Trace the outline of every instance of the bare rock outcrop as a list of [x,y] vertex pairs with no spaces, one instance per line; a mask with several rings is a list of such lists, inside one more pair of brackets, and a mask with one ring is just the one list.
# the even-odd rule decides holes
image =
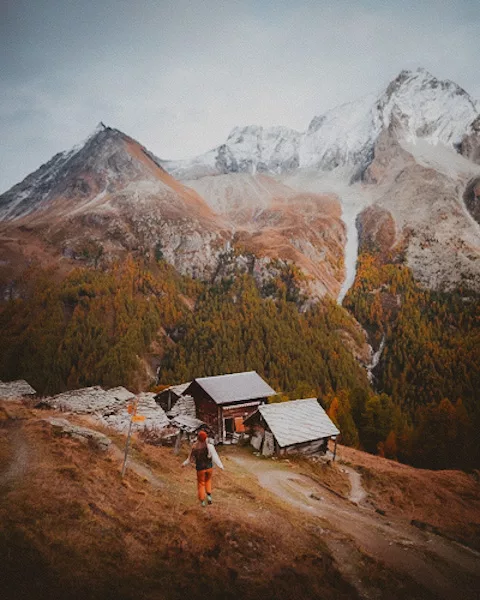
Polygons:
[[480,175],[480,168],[453,150],[439,144],[435,146],[421,140],[410,142],[402,137],[392,126],[380,135],[374,154],[374,160],[365,173],[365,182],[369,185],[374,201],[373,208],[375,212],[366,212],[361,219],[365,229],[375,234],[374,239],[382,245],[391,240],[391,229],[383,216],[376,225],[373,216],[388,213],[393,217],[396,233],[396,243],[401,242],[405,248],[406,260],[416,279],[428,288],[447,291],[463,286],[480,291],[480,229],[467,210],[463,197],[467,184]]
[[480,115],[471,125],[472,132],[464,137],[461,143],[460,148],[460,153],[467,158],[476,164],[480,164]]
[[465,205],[469,212],[478,224],[480,225],[480,176],[472,179],[468,184],[463,195]]
[[371,206],[363,210],[359,215],[357,219],[357,225],[359,232],[359,237],[360,249],[377,250],[384,254],[392,248],[396,239],[396,230],[394,218],[390,212],[378,206]]
[[57,435],[64,435],[76,439],[93,447],[99,450],[104,451],[108,450],[111,444],[111,440],[105,435],[92,429],[80,426],[74,425],[66,419],[62,418],[49,417],[49,418],[43,420],[50,424]]

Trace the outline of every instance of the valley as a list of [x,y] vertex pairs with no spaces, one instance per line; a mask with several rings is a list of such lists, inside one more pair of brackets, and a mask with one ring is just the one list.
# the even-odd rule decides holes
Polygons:
[[[136,392],[190,380],[195,377],[253,369],[268,379],[284,399],[318,397],[340,427],[345,443],[422,467],[478,469],[480,453],[473,434],[480,421],[479,345],[480,233],[477,221],[478,139],[479,103],[452,81],[440,81],[423,69],[402,72],[379,93],[314,116],[304,133],[283,127],[237,126],[223,144],[201,156],[180,162],[160,159],[134,139],[102,122],[84,143],[57,155],[0,197],[0,330],[4,344],[0,352],[0,379],[26,378],[42,395],[89,385],[125,385]],[[453,456],[448,450],[455,443],[461,450]],[[453,427],[443,425],[447,414]]]
[[39,0],[1,3],[0,210],[0,600],[480,600],[480,81],[478,77],[480,1],[462,0],[243,2],[206,1],[144,2]]

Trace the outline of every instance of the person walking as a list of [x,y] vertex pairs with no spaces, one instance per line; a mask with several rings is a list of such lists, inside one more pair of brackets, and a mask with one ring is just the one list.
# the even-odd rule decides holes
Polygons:
[[222,469],[224,468],[214,446],[207,441],[208,437],[206,432],[202,430],[198,433],[196,444],[193,445],[188,457],[184,462],[182,466],[186,466],[189,464],[195,464],[197,475],[197,488],[199,501],[204,508],[207,502],[212,505],[212,484],[213,466],[214,464]]

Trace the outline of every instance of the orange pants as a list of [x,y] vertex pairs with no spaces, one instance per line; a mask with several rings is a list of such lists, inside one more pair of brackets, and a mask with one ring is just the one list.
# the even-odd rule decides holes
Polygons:
[[205,500],[205,494],[211,494],[212,490],[212,477],[213,469],[211,468],[209,469],[201,470],[197,471],[197,481],[198,497],[200,501]]

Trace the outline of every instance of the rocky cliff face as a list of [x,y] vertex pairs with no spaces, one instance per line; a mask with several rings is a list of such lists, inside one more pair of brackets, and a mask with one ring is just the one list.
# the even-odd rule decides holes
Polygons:
[[471,180],[466,187],[463,197],[464,202],[467,209],[475,221],[480,225],[480,171],[479,175]]
[[[469,213],[463,197],[466,188],[470,189],[469,197],[474,205],[475,174],[480,175],[480,171],[477,166],[443,145],[432,145],[419,139],[414,144],[397,135],[394,124],[380,135],[375,147],[373,160],[366,171],[365,178],[372,192],[373,203],[372,207],[377,213],[377,219],[373,219],[371,210],[364,211],[359,217],[364,239],[373,241],[386,250],[396,244],[403,245],[406,251],[407,264],[411,267],[417,280],[429,288],[451,290],[463,285],[475,289],[480,289],[480,229]],[[395,238],[393,240],[391,225],[386,236],[385,215],[390,215],[394,223]]]
[[477,164],[480,164],[480,115],[471,123],[471,132],[464,136],[460,145],[460,153],[468,159]]

